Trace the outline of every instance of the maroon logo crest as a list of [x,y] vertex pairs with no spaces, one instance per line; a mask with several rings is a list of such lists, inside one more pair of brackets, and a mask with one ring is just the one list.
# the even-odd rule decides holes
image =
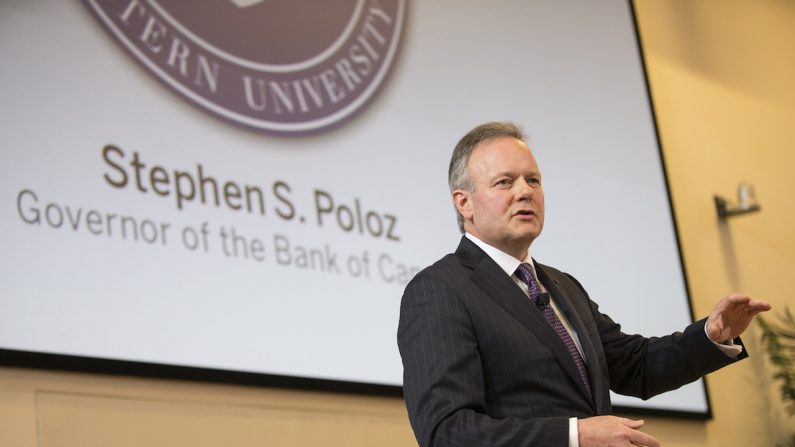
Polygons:
[[298,134],[315,132],[334,125],[352,116],[375,94],[389,70],[396,53],[403,26],[406,0],[210,0],[198,2],[182,0],[84,0],[91,11],[125,48],[164,83],[194,103],[220,117],[264,132]]

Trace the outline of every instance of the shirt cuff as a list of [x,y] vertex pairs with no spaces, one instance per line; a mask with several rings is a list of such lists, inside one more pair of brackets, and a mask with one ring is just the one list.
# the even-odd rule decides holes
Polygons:
[[568,447],[579,447],[578,430],[578,419],[575,417],[570,417],[569,420],[569,440]]
[[726,355],[732,358],[737,358],[743,351],[743,346],[734,344],[733,340],[730,339],[723,343],[718,343],[711,340],[707,332],[707,328],[705,323],[705,334],[710,341],[722,352]]

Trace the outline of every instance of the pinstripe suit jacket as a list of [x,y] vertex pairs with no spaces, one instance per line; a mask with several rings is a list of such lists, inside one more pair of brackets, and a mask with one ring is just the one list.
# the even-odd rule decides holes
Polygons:
[[598,307],[574,278],[553,268],[535,263],[538,277],[577,332],[586,358],[592,393],[587,392],[566,347],[538,310],[507,274],[481,249],[464,237],[457,250],[421,272],[408,284],[401,303],[398,342],[404,367],[404,394],[412,427],[421,446],[568,446],[568,417],[587,417],[611,413],[609,389],[624,394],[646,398],[680,386],[734,361],[711,344],[704,332],[704,320],[692,324],[682,332],[659,338],[646,338],[622,333],[618,324],[599,312]]

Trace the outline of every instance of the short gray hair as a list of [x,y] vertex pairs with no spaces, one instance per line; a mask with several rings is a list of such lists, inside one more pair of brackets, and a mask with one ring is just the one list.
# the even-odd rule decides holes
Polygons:
[[[472,153],[479,144],[504,137],[514,138],[526,142],[527,137],[519,126],[509,122],[489,122],[478,126],[469,131],[456,145],[451,158],[448,174],[448,183],[451,193],[456,190],[475,191],[469,174],[468,163]],[[456,209],[459,230],[464,234],[464,222],[463,217]]]

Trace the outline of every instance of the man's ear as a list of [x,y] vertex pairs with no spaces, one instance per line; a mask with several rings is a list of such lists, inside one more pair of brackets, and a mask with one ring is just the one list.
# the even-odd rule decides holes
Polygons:
[[452,197],[454,205],[465,221],[472,221],[471,194],[469,191],[457,189],[452,192]]

